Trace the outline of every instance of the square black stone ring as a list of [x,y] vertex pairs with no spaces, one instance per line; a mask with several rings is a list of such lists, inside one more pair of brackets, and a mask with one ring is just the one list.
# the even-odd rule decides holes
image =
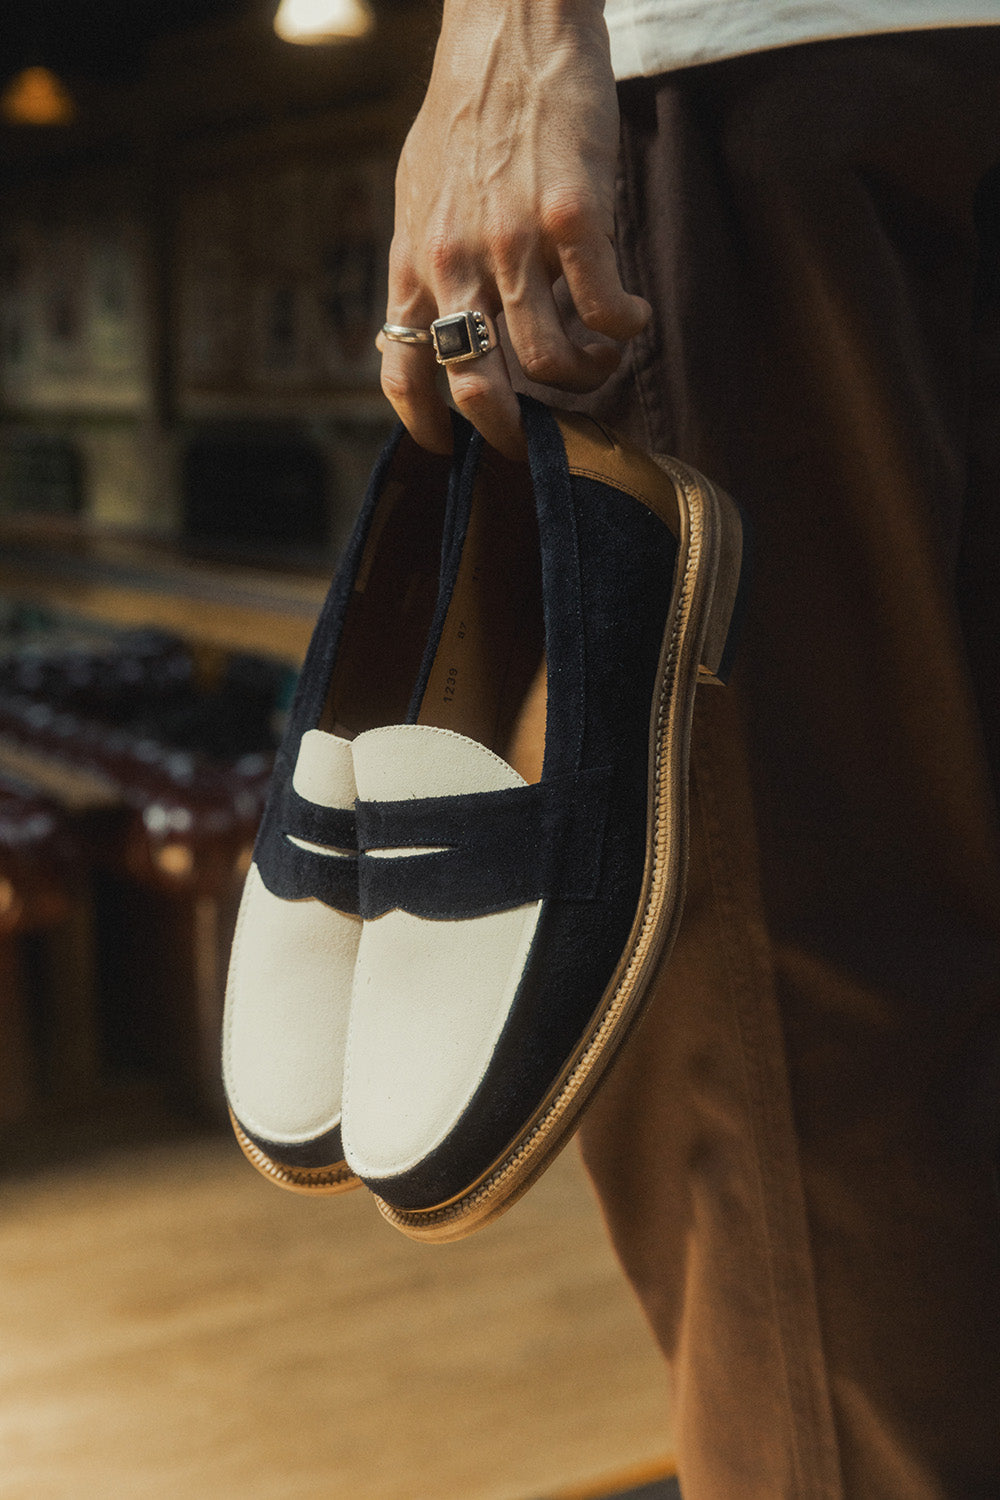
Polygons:
[[498,345],[495,325],[491,317],[479,311],[466,310],[434,320],[431,327],[437,362],[443,366],[481,357]]

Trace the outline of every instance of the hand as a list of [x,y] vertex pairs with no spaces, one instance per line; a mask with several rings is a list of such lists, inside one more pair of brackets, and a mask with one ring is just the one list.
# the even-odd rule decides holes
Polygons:
[[[437,317],[465,309],[504,314],[510,344],[525,376],[571,392],[597,389],[619,363],[621,342],[638,332],[651,314],[647,303],[622,289],[614,253],[614,187],[618,142],[618,111],[602,0],[447,0],[428,93],[403,149],[397,174],[395,231],[390,256],[387,322],[425,328]],[[451,450],[450,419],[437,388],[433,350],[380,338],[383,390],[416,441],[433,452]],[[498,348],[477,359],[446,368],[454,402],[492,445],[512,458],[524,455],[519,412],[503,352]],[[570,337],[567,322],[582,328],[582,337]],[[563,318],[559,308],[568,302],[575,317]]]

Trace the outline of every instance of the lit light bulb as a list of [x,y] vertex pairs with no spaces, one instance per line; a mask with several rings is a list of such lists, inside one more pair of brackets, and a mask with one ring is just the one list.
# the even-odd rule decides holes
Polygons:
[[274,29],[283,40],[296,43],[314,44],[340,39],[361,38],[370,31],[375,21],[367,0],[282,0],[274,21]]
[[12,78],[0,96],[0,113],[9,123],[41,126],[69,124],[75,116],[75,109],[71,96],[62,82],[50,69],[40,66],[32,66],[24,69]]

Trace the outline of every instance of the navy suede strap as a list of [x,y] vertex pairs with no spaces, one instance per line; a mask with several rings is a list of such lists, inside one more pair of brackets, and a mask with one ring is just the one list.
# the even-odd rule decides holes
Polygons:
[[347,809],[324,806],[310,801],[300,796],[290,781],[281,788],[278,818],[283,832],[307,841],[345,852],[353,852],[358,848],[355,807]]
[[[266,888],[280,898],[293,901],[312,897],[337,910],[356,915],[359,909],[356,817],[353,809],[328,808],[304,799],[294,789],[289,778],[273,792],[256,842],[254,858]],[[293,838],[321,847],[315,850],[302,848]]]
[[[499,791],[389,802],[357,803],[360,914],[370,919],[397,908],[432,919],[466,918],[500,911],[548,897],[582,901],[594,899],[598,893],[611,768],[598,768]],[[433,851],[408,855],[393,852],[407,848]],[[373,851],[393,851],[387,856]]]
[[285,900],[298,900],[312,897],[340,912],[357,915],[359,908],[358,877],[359,860],[356,855],[327,854],[304,848],[279,835],[261,850],[256,861],[264,884],[271,893]]

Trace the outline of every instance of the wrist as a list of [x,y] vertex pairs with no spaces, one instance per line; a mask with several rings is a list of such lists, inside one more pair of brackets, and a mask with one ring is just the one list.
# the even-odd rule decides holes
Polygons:
[[581,46],[589,52],[595,45],[602,52],[608,49],[608,34],[604,16],[605,0],[444,0],[438,53],[457,58],[465,55],[465,66],[481,47],[489,52],[497,45],[504,53],[520,52],[530,67],[536,67],[554,48],[561,53],[564,47],[574,53]]
[[477,18],[493,21],[499,15],[522,18],[539,25],[572,24],[604,17],[605,0],[444,0],[443,17],[445,24],[451,19],[468,21]]

